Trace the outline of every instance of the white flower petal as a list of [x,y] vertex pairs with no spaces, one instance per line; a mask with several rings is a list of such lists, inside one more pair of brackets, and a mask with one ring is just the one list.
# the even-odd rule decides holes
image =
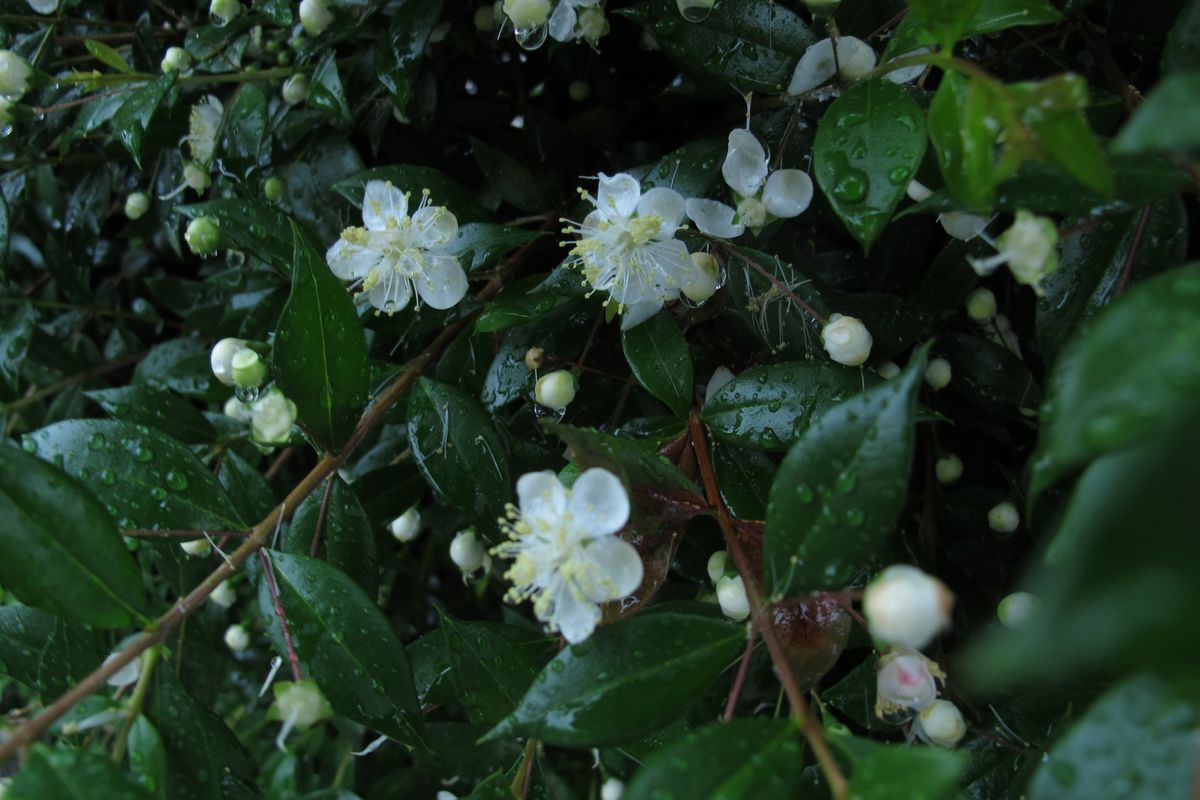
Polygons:
[[54,13],[57,9],[60,0],[28,0],[28,4],[36,13],[46,15]]
[[424,268],[414,280],[417,292],[423,302],[436,309],[443,310],[453,307],[465,296],[468,286],[466,275],[456,258],[452,256],[427,254]]
[[386,313],[392,313],[403,309],[410,303],[412,291],[409,282],[386,264],[378,268],[381,274],[379,278],[367,292],[368,301],[375,308]]
[[837,49],[839,70],[842,77],[849,81],[857,81],[863,79],[874,69],[876,62],[876,55],[873,49],[865,42],[852,36],[841,36],[838,41]]
[[589,602],[584,598],[575,596],[571,588],[563,582],[552,590],[548,590],[552,599],[552,609],[548,621],[553,628],[557,629],[568,642],[574,644],[586,640],[594,631],[601,618],[601,610],[596,604]]
[[655,265],[655,290],[657,294],[654,299],[664,301],[674,298],[682,288],[689,285],[695,280],[698,267],[692,259],[685,245],[680,240],[669,240],[649,243],[645,248],[648,257]]
[[968,241],[976,237],[986,229],[990,219],[963,212],[947,211],[940,216],[939,221],[946,233],[957,239]]
[[794,169],[783,169],[773,172],[768,179],[762,195],[763,202],[770,213],[779,218],[790,218],[799,215],[808,208],[813,197],[813,182],[806,172]]
[[837,73],[832,40],[827,38],[820,41],[808,48],[798,62],[787,90],[790,95],[804,94],[822,85],[832,78]]
[[592,567],[581,587],[589,600],[599,603],[623,598],[635,591],[643,580],[643,563],[635,547],[617,536],[603,536],[591,540],[587,544],[583,557],[591,562]]
[[621,318],[620,330],[629,330],[652,318],[662,307],[662,301],[654,300],[646,300],[635,303],[625,305]]
[[567,42],[573,39],[577,20],[577,14],[571,2],[563,0],[556,7],[550,17],[548,30],[551,37],[555,40],[561,42]]
[[518,479],[517,488],[518,504],[524,519],[558,523],[567,508],[567,492],[553,471],[546,470],[523,475]]
[[[885,74],[886,79],[898,84],[903,84],[916,79],[930,67],[927,65],[915,65],[894,70]],[[932,51],[932,47],[921,47],[897,56],[886,63],[890,63],[911,57],[925,54]]]
[[686,214],[702,233],[725,239],[731,239],[741,235],[745,230],[744,224],[732,222],[737,210],[725,204],[714,200],[696,198],[689,198],[685,204]]
[[452,242],[457,234],[458,226],[456,217],[447,208],[440,206],[426,206],[415,213],[412,218],[413,225],[416,230],[416,244],[420,247],[432,250],[439,250],[444,248]]
[[684,215],[685,205],[683,197],[673,189],[662,187],[654,187],[641,196],[637,206],[638,215],[642,217],[653,215],[659,216],[662,221],[662,226],[656,239],[670,238],[678,227]]
[[757,194],[768,173],[767,154],[758,139],[747,129],[735,129],[729,133],[727,154],[722,166],[722,173],[727,184],[740,195],[749,196]]
[[597,210],[609,217],[615,215],[626,218],[632,215],[636,209],[641,196],[640,184],[634,177],[626,173],[620,173],[610,177],[600,172],[599,179],[599,186],[597,194]]
[[378,266],[382,257],[381,253],[368,247],[354,243],[343,238],[334,243],[327,251],[326,260],[333,274],[342,280],[353,280],[365,277],[370,270]]
[[379,231],[388,228],[390,222],[392,227],[398,227],[401,221],[407,217],[408,200],[405,194],[389,182],[373,180],[368,182],[365,188],[362,211],[364,224],[368,230]]
[[615,533],[623,527],[629,518],[630,504],[625,487],[617,476],[605,469],[591,468],[583,472],[573,485],[567,506],[573,526],[585,532],[588,537]]

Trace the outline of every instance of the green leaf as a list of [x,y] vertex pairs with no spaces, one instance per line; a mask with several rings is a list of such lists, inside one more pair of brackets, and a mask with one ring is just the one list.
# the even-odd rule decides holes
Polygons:
[[106,800],[148,800],[150,795],[108,758],[96,753],[65,748],[53,750],[44,746],[37,746],[22,765],[5,796],[14,800],[78,800],[85,797],[102,797]]
[[537,179],[532,172],[514,157],[474,137],[469,137],[473,157],[480,170],[491,185],[504,200],[515,208],[530,213],[544,212],[550,205]]
[[25,436],[24,447],[42,458],[60,465],[67,473],[97,487],[108,510],[122,528],[167,528],[221,530],[243,530],[245,525],[233,509],[216,478],[185,445],[154,429],[118,420],[78,419],[59,422]]
[[456,387],[421,377],[412,391],[408,405],[408,436],[416,464],[428,483],[437,493],[478,523],[490,527],[504,512],[504,505],[512,495],[506,446],[494,426],[490,416],[476,400]]
[[1172,423],[1179,412],[1193,406],[1200,387],[1200,363],[1193,357],[1200,346],[1200,316],[1194,312],[1200,292],[1200,264],[1190,264],[1143,282],[1092,320],[1086,336],[1076,336],[1063,351],[1048,382],[1037,451],[1032,462],[1030,502],[1055,481],[1101,454],[1128,445]]
[[722,181],[721,168],[727,149],[727,140],[720,138],[707,138],[687,143],[652,163],[626,170],[639,180],[643,192],[659,186],[673,189],[686,197],[705,197]]
[[1039,110],[1032,114],[1027,112],[1025,116],[1036,135],[1038,142],[1048,158],[1085,186],[1107,198],[1112,198],[1115,191],[1114,179],[1099,144],[1081,110],[1054,111]]
[[343,120],[348,120],[352,118],[338,70],[335,52],[330,48],[323,56],[314,70],[310,82],[310,89],[307,100],[309,106]]
[[8,264],[10,248],[10,213],[8,204],[0,194],[0,279],[6,279],[7,275]]
[[447,207],[461,223],[483,221],[488,215],[478,203],[473,193],[438,170],[423,166],[409,165],[391,165],[369,169],[339,181],[332,186],[333,190],[355,205],[361,207],[366,185],[371,180],[387,181],[418,199],[425,189],[429,189],[431,203]]
[[[336,712],[409,745],[421,743],[421,717],[407,656],[386,618],[358,584],[340,570],[307,556],[276,552],[271,555],[282,605],[305,676],[314,678]],[[259,602],[278,652],[286,652],[266,580],[260,582]]]
[[491,333],[515,327],[560,317],[577,309],[583,304],[581,296],[558,291],[532,291],[547,280],[546,274],[532,275],[515,282],[501,291],[497,297],[487,304],[484,310],[475,321],[474,333]]
[[284,548],[287,552],[309,555],[323,505],[325,509],[320,544],[315,555],[353,578],[369,596],[376,596],[378,589],[379,552],[374,530],[370,521],[353,491],[338,476],[333,476],[327,503],[324,488],[312,492],[298,507],[284,540]]
[[745,643],[745,629],[721,620],[676,613],[665,612],[639,615],[598,629],[587,641],[566,647],[544,668],[515,711],[492,730],[485,739],[519,735],[533,736],[551,745],[587,747],[626,742],[656,730],[681,714],[736,657]]
[[700,415],[715,439],[750,449],[785,452],[822,412],[877,381],[874,375],[855,368],[820,362],[794,361],[753,367],[737,376],[706,400]]
[[131,385],[115,388],[85,392],[85,396],[97,403],[113,418],[133,423],[151,426],[186,444],[197,444],[213,442],[218,436],[212,425],[192,403],[170,392],[147,385]]
[[37,320],[37,315],[31,303],[26,300],[19,303],[16,309],[5,313],[0,322],[0,378],[10,388],[15,389],[18,385],[19,373],[35,329]]
[[273,362],[279,387],[296,404],[299,422],[327,449],[337,449],[356,426],[366,402],[369,378],[367,345],[352,301],[342,285],[293,223],[292,229],[294,269],[292,291],[280,316],[274,343]]
[[1199,717],[1194,699],[1152,675],[1138,675],[1125,681],[1103,695],[1048,753],[1030,783],[1027,796],[1032,800],[1089,800],[1101,797],[1121,797],[1127,800],[1150,800],[1158,798],[1187,798],[1196,760],[1195,731]]
[[131,726],[127,742],[128,746],[129,765],[136,778],[151,796],[160,800],[167,800],[167,758],[161,737],[146,716],[139,714]]
[[462,621],[443,615],[441,629],[444,635],[445,648],[458,696],[472,724],[492,726],[512,712],[543,667],[557,651],[557,641],[538,632],[499,623]]
[[1200,67],[1169,74],[1159,82],[1121,130],[1113,144],[1114,152],[1137,153],[1152,151],[1182,155],[1196,152],[1200,147],[1200,110],[1194,100],[1200,93]]
[[292,222],[287,215],[277,209],[250,199],[225,198],[180,207],[176,209],[190,219],[202,216],[211,216],[218,220],[222,244],[249,253],[267,262],[284,273],[291,274],[293,267],[293,242],[291,234]]
[[645,390],[662,401],[680,418],[686,418],[693,401],[693,366],[687,342],[682,332],[667,313],[660,312],[649,320],[629,330],[623,331],[621,337],[624,354],[633,374]]
[[867,251],[883,231],[920,165],[926,146],[925,120],[920,107],[902,87],[884,79],[875,79],[858,84],[834,101],[820,122],[814,142],[813,165],[815,176],[831,205],[853,236]]
[[735,719],[725,723],[714,723],[691,733],[659,750],[642,764],[625,790],[622,800],[655,800],[664,796],[685,797],[691,800],[734,800],[738,798],[754,798],[758,800],[792,800],[803,778],[804,766],[801,746],[796,728],[786,720],[754,719]]
[[232,449],[224,453],[221,458],[218,478],[236,511],[243,519],[256,520],[264,518],[276,505],[274,496],[269,483],[255,465],[248,462]]
[[771,458],[759,451],[730,446],[714,441],[712,448],[712,458],[722,498],[735,516],[741,519],[764,519],[766,512],[769,488],[777,466]]
[[1045,25],[1057,23],[1062,20],[1062,16],[1057,9],[1046,0],[982,0],[967,26],[966,36],[977,36],[1021,26]]
[[847,756],[851,763],[850,796],[864,800],[892,800],[898,796],[914,800],[937,800],[954,796],[965,759],[963,754],[933,747],[881,744],[870,740],[853,738],[845,730],[838,728],[829,738],[830,742]]
[[386,36],[376,43],[374,53],[374,69],[376,76],[392,96],[394,107],[404,114],[413,95],[417,69],[431,32],[441,16],[442,0],[410,0],[397,8],[392,18]]
[[106,627],[117,627],[147,620],[148,608],[140,575],[112,519],[101,504],[82,483],[38,458],[9,447],[0,461],[0,550],[20,557],[0,559],[0,582],[25,602],[75,621]]
[[1200,50],[1195,43],[1200,40],[1200,2],[1196,0],[1186,0],[1178,16],[1168,32],[1166,44],[1162,56],[1162,72],[1167,73],[1193,68],[1200,67]]
[[129,152],[138,168],[141,169],[140,154],[145,134],[156,111],[173,85],[177,74],[175,71],[170,71],[153,81],[146,84],[132,92],[112,117],[110,124],[115,136]]
[[504,255],[544,235],[541,231],[529,231],[514,227],[484,223],[470,223],[460,227],[450,248],[451,252],[458,257],[464,268],[470,271],[496,265]]
[[767,595],[778,598],[845,586],[892,531],[906,500],[913,451],[917,393],[924,380],[925,350],[919,351],[899,377],[833,406],[813,422],[792,447],[782,463],[771,488],[763,540],[765,587]]
[[569,459],[583,469],[594,467],[603,468],[623,477],[629,485],[696,491],[696,485],[674,465],[653,450],[652,446],[641,440],[617,436],[592,429],[575,427],[546,420],[543,425],[567,445]]
[[952,51],[955,44],[964,33],[981,7],[981,0],[908,0],[909,12],[916,24],[928,31],[936,42],[946,51]]
[[123,56],[114,48],[100,41],[92,39],[85,39],[84,44],[89,53],[103,64],[123,73],[130,73],[134,71]]
[[240,177],[246,177],[259,166],[260,155],[267,137],[268,119],[268,104],[266,95],[261,88],[250,82],[240,86],[229,102],[225,111],[221,133],[220,153],[223,167]]
[[30,607],[12,605],[0,608],[0,661],[3,665],[3,673],[19,681],[47,698],[59,696],[95,669],[109,652],[107,642],[100,634],[81,624],[68,623],[52,614]]
[[1041,401],[1041,390],[1029,369],[1018,356],[1002,345],[978,335],[952,332],[939,340],[936,347],[938,354],[947,358],[953,367],[952,389],[968,396],[988,411],[1002,413],[1005,406],[1034,411]]
[[998,176],[995,170],[994,145],[1000,131],[999,112],[996,99],[991,89],[982,81],[966,78],[956,72],[948,71],[944,75],[929,109],[929,136],[943,177],[949,190],[969,209],[987,209],[991,207]]

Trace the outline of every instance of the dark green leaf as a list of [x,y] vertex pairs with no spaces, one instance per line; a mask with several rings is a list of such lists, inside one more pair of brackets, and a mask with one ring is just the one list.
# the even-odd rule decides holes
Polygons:
[[116,50],[110,46],[100,41],[92,39],[85,39],[84,44],[90,54],[103,64],[124,73],[133,73],[132,69],[124,57]]
[[721,182],[721,167],[727,148],[727,141],[719,138],[707,138],[691,142],[669,153],[657,161],[647,165],[626,170],[639,180],[643,191],[660,186],[674,189],[686,197],[705,197]]
[[242,519],[257,520],[264,518],[276,504],[270,485],[254,464],[249,463],[233,450],[229,450],[222,455],[218,477],[236,511]]
[[544,212],[550,205],[537,179],[522,163],[512,156],[471,136],[469,139],[473,156],[480,170],[491,185],[507,203],[520,210],[530,213]]
[[580,296],[557,291],[531,291],[547,280],[546,274],[527,276],[508,287],[489,303],[475,322],[474,333],[490,333],[562,316],[573,311],[583,305]]
[[161,737],[146,716],[140,714],[131,725],[128,741],[129,764],[136,777],[149,794],[158,800],[167,800],[167,760]]
[[473,724],[491,726],[512,713],[543,667],[557,651],[557,641],[538,632],[499,623],[461,621],[443,615],[441,629],[444,636],[445,648],[458,696]]
[[116,137],[126,148],[140,169],[140,153],[146,131],[157,109],[174,83],[177,73],[170,71],[132,92],[111,119],[111,126]]
[[170,392],[147,385],[131,385],[123,387],[85,392],[86,396],[97,403],[113,418],[137,424],[149,425],[186,444],[212,443],[218,436],[212,425],[192,403]]
[[991,207],[997,181],[993,151],[999,131],[999,114],[996,100],[990,88],[981,81],[966,78],[950,70],[945,74],[929,109],[929,135],[943,177],[949,190],[969,209],[987,209]]
[[937,352],[948,359],[953,369],[952,387],[957,391],[965,394],[988,410],[998,411],[998,406],[1008,406],[1032,411],[1036,409],[1041,399],[1041,391],[1028,367],[1006,347],[977,335],[954,333],[941,338],[937,344]]
[[307,102],[312,107],[343,120],[351,120],[351,115],[338,70],[335,53],[331,48],[323,56],[312,74]]
[[56,697],[84,678],[100,664],[109,651],[104,638],[84,625],[64,622],[51,614],[34,608],[21,606],[0,607],[0,661],[3,665],[3,673],[21,682],[48,698]]
[[952,51],[956,42],[964,33],[981,7],[981,0],[908,0],[909,11],[913,18],[915,24],[925,29],[944,50]]
[[977,36],[1020,26],[1047,25],[1061,21],[1062,15],[1046,0],[982,0],[967,26],[966,36]]
[[220,153],[223,167],[241,177],[246,177],[257,167],[267,132],[268,120],[267,98],[263,90],[250,82],[241,86],[229,102],[224,115]]
[[85,797],[102,797],[106,800],[147,800],[151,796],[108,758],[96,753],[65,748],[53,750],[38,745],[24,763],[5,796],[14,800],[78,800]]
[[18,384],[19,372],[33,335],[37,320],[37,316],[32,305],[27,301],[22,301],[14,310],[6,312],[0,322],[0,378],[11,388],[15,389]]
[[714,442],[712,448],[712,458],[722,498],[736,517],[743,519],[763,519],[766,514],[769,487],[775,472],[776,466],[773,460],[761,452]]
[[468,271],[494,266],[507,253],[530,242],[545,234],[513,227],[483,223],[470,223],[460,227],[450,249]]
[[1200,67],[1167,75],[1158,83],[1122,129],[1113,144],[1114,151],[1128,153],[1152,151],[1186,155],[1200,149],[1200,110],[1194,100],[1200,94]]
[[257,256],[283,272],[290,274],[292,270],[293,243],[291,233],[292,224],[287,215],[279,210],[250,199],[225,198],[179,207],[179,211],[189,218],[212,216],[218,220],[222,244]]
[[687,342],[679,328],[667,313],[660,312],[649,320],[631,329],[622,332],[622,345],[626,360],[639,383],[651,394],[661,400],[680,418],[686,417],[692,404],[693,368]]
[[394,105],[401,113],[405,112],[414,92],[413,86],[420,59],[424,51],[431,31],[441,15],[442,0],[414,0],[403,4],[395,11],[387,33],[375,46],[374,69],[376,76],[392,95]]
[[575,427],[556,422],[543,422],[547,430],[561,438],[567,446],[569,458],[582,469],[597,467],[603,468],[623,477],[630,485],[695,491],[695,484],[675,466],[660,455],[647,443],[641,440],[616,436],[592,429]]
[[1115,191],[1114,179],[1098,142],[1081,110],[1047,111],[1039,108],[1036,112],[1025,114],[1046,156],[1083,185],[1103,196],[1111,199]]
[[1167,35],[1167,40],[1162,59],[1163,72],[1167,73],[1191,68],[1200,67],[1200,49],[1196,44],[1200,39],[1200,3],[1196,0],[1187,0]]
[[850,796],[864,800],[892,800],[898,796],[914,800],[937,800],[954,796],[964,761],[963,754],[932,747],[920,747],[877,743],[870,740],[853,738],[843,729],[838,729],[829,738],[832,744],[844,753],[851,762],[850,779]]
[[298,507],[284,540],[284,550],[304,555],[310,554],[323,506],[325,511],[321,529],[320,543],[316,555],[353,578],[369,596],[375,596],[378,589],[379,553],[374,531],[370,521],[354,493],[339,477],[334,476],[327,500],[324,487],[310,494]]

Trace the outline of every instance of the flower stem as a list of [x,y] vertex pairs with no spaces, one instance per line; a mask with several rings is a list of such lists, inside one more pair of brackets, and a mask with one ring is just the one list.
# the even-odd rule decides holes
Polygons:
[[274,573],[273,565],[265,548],[260,548],[257,553],[268,587],[273,603],[275,613],[279,621],[286,652],[294,681],[299,682],[303,680],[303,676],[298,657],[283,607]]
[[119,732],[112,751],[112,759],[114,763],[120,764],[124,757],[129,734],[136,719],[140,714],[160,652],[159,647],[152,647],[147,651],[137,683],[129,703],[129,714],[122,725]]

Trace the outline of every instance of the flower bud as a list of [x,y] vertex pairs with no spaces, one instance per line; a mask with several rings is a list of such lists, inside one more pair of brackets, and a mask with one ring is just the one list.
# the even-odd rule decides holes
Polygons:
[[996,315],[997,303],[994,293],[989,289],[981,287],[971,292],[968,296],[965,303],[968,315],[972,320],[982,323],[986,323]]
[[895,378],[901,373],[901,368],[894,362],[888,361],[882,363],[876,368],[876,372],[885,380],[891,380]]
[[398,541],[404,543],[414,540],[418,535],[421,529],[421,516],[417,508],[413,507],[407,510],[400,516],[394,519],[389,525],[389,529],[393,537]]
[[[136,682],[140,676],[141,670],[141,656],[135,658],[112,675],[107,678],[106,682],[109,686],[116,687],[121,687],[128,686]],[[105,658],[104,663],[105,665],[117,657],[119,654],[114,652]]]
[[132,192],[127,197],[124,206],[124,212],[127,218],[131,220],[136,220],[142,217],[148,211],[150,204],[150,198],[145,192]]
[[737,206],[737,211],[740,222],[750,229],[759,229],[766,224],[767,209],[766,205],[756,197],[745,197],[740,200]]
[[256,443],[268,445],[286,443],[290,436],[292,426],[296,418],[297,410],[295,404],[283,394],[281,390],[274,386],[270,390],[261,396],[251,404],[251,437]]
[[303,74],[297,73],[289,77],[285,82],[281,90],[281,95],[286,104],[290,106],[294,106],[303,102],[307,99],[309,92],[309,79]]
[[505,14],[511,21],[517,30],[528,30],[535,29],[547,23],[551,9],[551,0],[504,0],[503,9]]
[[954,703],[943,699],[938,699],[919,712],[915,725],[916,734],[924,740],[939,747],[954,748],[966,733],[966,726],[960,711]]
[[244,402],[235,396],[228,399],[223,406],[223,414],[238,422],[245,423],[250,422],[252,418],[252,412],[250,404]]
[[524,362],[527,368],[531,371],[539,369],[543,365],[545,353],[544,349],[540,347],[534,346],[528,349],[524,357]]
[[1040,601],[1036,596],[1026,592],[1015,592],[1003,598],[997,607],[997,615],[1001,623],[1005,626],[1012,629],[1019,629],[1027,625],[1030,619],[1037,611]]
[[936,664],[915,651],[903,650],[893,650],[881,657],[877,666],[877,686],[876,715],[882,719],[889,719],[908,711],[917,711],[930,705],[937,698],[937,686],[934,678],[943,677]]
[[324,32],[333,21],[333,14],[329,9],[327,0],[301,0],[299,11],[300,22],[305,32],[311,36],[317,36]]
[[921,202],[927,199],[933,195],[933,191],[928,188],[916,180],[911,180],[906,189],[906,193],[914,202]]
[[837,49],[839,73],[842,78],[850,82],[856,82],[863,79],[874,70],[876,63],[876,54],[869,44],[857,38],[850,36],[840,36],[837,43]]
[[231,361],[233,381],[238,386],[245,388],[255,388],[261,385],[266,380],[268,371],[266,365],[255,350],[244,347],[235,353]]
[[208,170],[201,166],[193,162],[188,162],[184,165],[183,172],[183,177],[186,185],[198,193],[202,193],[211,186],[211,180]]
[[718,366],[714,371],[705,388],[704,398],[706,402],[718,392],[727,384],[734,379],[735,375],[731,370],[724,366]]
[[439,790],[434,800],[458,800],[458,797],[454,794],[448,791],[442,790]]
[[236,18],[244,11],[239,0],[211,0],[209,11],[210,18],[214,24],[219,26],[224,25]]
[[[49,15],[55,13],[58,8],[60,0],[27,0],[28,5],[35,13],[43,15]],[[0,794],[0,798],[2,798],[3,794]]]
[[204,538],[184,542],[180,544],[181,549],[189,556],[196,557],[202,557],[206,556],[211,552],[212,546],[208,539]]
[[574,399],[576,392],[576,384],[574,376],[569,372],[562,370],[557,370],[542,377],[535,383],[535,399],[538,404],[562,412]]
[[276,202],[282,198],[285,187],[283,182],[278,176],[273,176],[264,183],[263,189],[265,198],[271,202]]
[[950,484],[956,482],[961,476],[963,472],[963,463],[955,454],[948,454],[936,460],[935,467],[935,473],[938,481],[943,484]]
[[719,287],[719,263],[715,257],[710,254],[701,252],[691,254],[691,259],[695,267],[694,276],[691,282],[683,287],[681,291],[688,299],[697,304],[702,304],[714,294]]
[[246,349],[244,340],[232,337],[219,340],[210,352],[210,365],[214,375],[220,383],[230,386],[236,385],[233,373],[233,357],[242,350]]
[[1010,270],[1018,283],[1031,286],[1040,294],[1040,280],[1057,269],[1057,251],[1058,231],[1052,220],[1019,209],[1012,226],[997,238],[997,245],[1007,261]]
[[987,514],[989,527],[994,531],[1001,533],[1011,533],[1017,530],[1020,524],[1020,516],[1014,504],[1008,501],[1004,501],[991,508]]
[[821,337],[822,343],[829,356],[836,362],[850,366],[858,366],[866,362],[869,356],[873,340],[865,325],[857,318],[833,313],[822,330]]
[[449,553],[452,561],[466,574],[473,573],[485,564],[489,557],[483,544],[473,530],[467,529],[457,533],[451,543]]
[[962,241],[969,241],[980,235],[987,226],[990,219],[963,212],[948,211],[940,215],[939,222],[947,234]]
[[601,6],[597,5],[582,10],[578,13],[576,29],[578,36],[584,39],[593,45],[597,44],[601,38],[609,33],[610,25]]
[[473,23],[477,32],[484,34],[490,34],[495,28],[495,19],[494,10],[491,5],[486,4],[476,9],[473,19]]
[[192,59],[188,51],[180,47],[172,46],[167,49],[160,63],[161,72],[165,73],[173,71],[182,72],[188,70],[192,64]]
[[209,599],[218,606],[224,608],[230,608],[236,601],[236,594],[228,580],[223,580],[210,595]]
[[20,99],[28,90],[33,70],[26,60],[16,53],[10,50],[0,50],[0,96],[13,100]]
[[707,573],[714,587],[725,574],[726,566],[728,562],[728,552],[725,550],[718,550],[711,555],[706,566]]
[[230,650],[237,652],[243,651],[249,646],[250,638],[248,633],[244,626],[239,624],[235,624],[228,627],[224,634],[224,642]]
[[192,220],[186,229],[184,238],[192,252],[197,255],[204,256],[215,252],[218,248],[220,242],[219,223],[214,217],[203,216]]
[[935,358],[928,363],[924,375],[926,381],[935,391],[943,389],[950,383],[952,376],[952,369],[950,364],[946,359],[940,358]]
[[584,102],[590,94],[590,86],[586,81],[576,80],[570,83],[568,87],[568,95],[571,100],[578,103]]
[[625,783],[616,778],[608,778],[601,787],[600,796],[600,800],[621,800],[625,789]]
[[333,713],[332,708],[314,681],[308,680],[294,682],[280,681],[273,685],[275,700],[268,714],[268,718],[285,721],[285,727],[307,728],[320,721],[331,717]]
[[894,565],[887,568],[866,587],[863,600],[863,610],[874,638],[884,643],[916,649],[923,648],[940,632],[948,626],[950,611],[953,605],[953,596],[940,581],[909,565]]
[[743,581],[740,575],[721,577],[716,584],[716,594],[722,611],[726,617],[739,621],[746,618],[750,612],[749,602]]

